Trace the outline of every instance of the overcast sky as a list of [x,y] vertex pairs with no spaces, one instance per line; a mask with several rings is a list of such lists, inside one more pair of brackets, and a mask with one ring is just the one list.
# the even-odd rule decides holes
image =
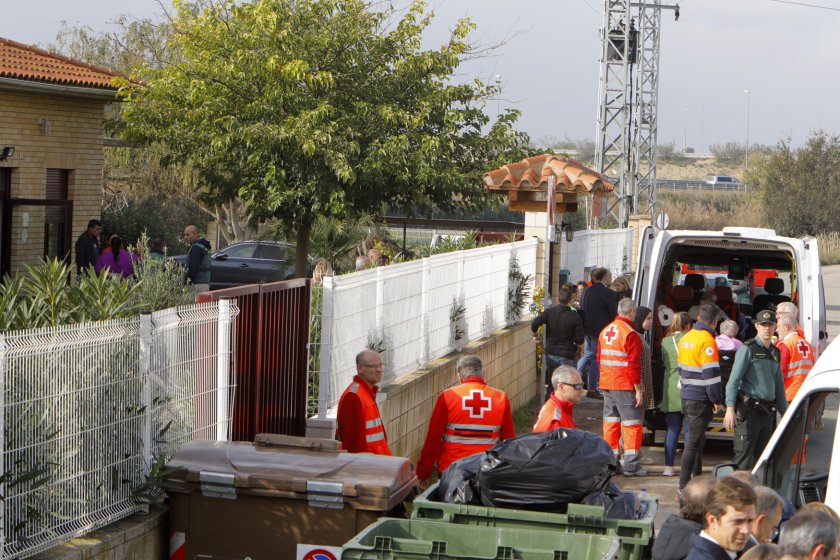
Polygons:
[[[840,87],[840,50],[836,46],[840,21],[840,0],[800,0],[838,10],[817,9],[771,0],[682,0],[680,22],[674,22],[671,11],[663,13],[661,41],[659,143],[674,141],[677,149],[683,149],[685,136],[689,147],[707,151],[710,144],[732,141],[745,142],[747,134],[747,88],[750,92],[749,142],[772,144],[789,134],[797,145],[818,127],[834,133],[840,130],[840,105],[836,100]],[[463,69],[465,74],[493,81],[498,74],[504,89],[501,107],[514,106],[524,112],[518,125],[535,139],[547,137],[595,138],[600,46],[598,30],[602,23],[603,0],[431,0],[436,16],[428,38],[430,44],[443,40],[456,18],[468,16],[479,26],[473,39],[487,45],[512,37],[493,57],[474,62]],[[121,14],[148,17],[160,16],[161,8],[156,0],[32,0],[17,3],[0,18],[0,36],[21,42],[45,44],[53,40],[63,21],[107,31],[109,21]]]

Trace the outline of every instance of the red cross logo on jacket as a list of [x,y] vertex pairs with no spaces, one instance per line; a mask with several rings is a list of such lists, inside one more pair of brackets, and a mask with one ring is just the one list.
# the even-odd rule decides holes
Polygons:
[[483,392],[480,390],[471,390],[469,397],[462,397],[462,406],[463,410],[468,411],[471,418],[483,418],[485,411],[488,411],[492,409],[492,401],[484,396]]
[[606,341],[608,345],[612,343],[613,340],[617,337],[618,333],[617,327],[615,325],[611,325],[609,329],[605,332],[603,336]]
[[810,351],[808,345],[804,340],[800,340],[797,346],[797,348],[801,354],[804,358],[808,358],[809,357],[809,353]]

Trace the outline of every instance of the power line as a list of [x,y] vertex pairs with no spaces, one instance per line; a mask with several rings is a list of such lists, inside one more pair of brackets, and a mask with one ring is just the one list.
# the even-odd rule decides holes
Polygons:
[[593,12],[599,15],[602,13],[600,12],[590,4],[589,3],[587,0],[582,0]]
[[800,2],[789,0],[769,0],[772,2],[782,3],[796,5],[806,7],[822,9],[832,11],[839,11],[840,13],[840,8],[819,5]]

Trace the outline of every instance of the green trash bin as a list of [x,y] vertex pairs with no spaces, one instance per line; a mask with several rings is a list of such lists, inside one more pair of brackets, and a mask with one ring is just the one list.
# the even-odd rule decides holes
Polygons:
[[603,507],[569,503],[567,513],[563,514],[459,504],[453,504],[437,501],[438,482],[414,500],[411,519],[435,521],[458,524],[539,530],[561,531],[567,533],[611,536],[621,539],[620,560],[640,560],[643,556],[645,548],[650,545],[654,530],[654,519],[657,509],[657,500],[651,499],[646,500],[646,509],[644,517],[638,520],[613,519],[605,517]]
[[495,527],[476,527],[467,525],[412,519],[408,520],[384,518],[371,525],[342,547],[342,560],[449,560],[472,559],[501,560],[617,560],[620,556],[620,541],[617,537]]

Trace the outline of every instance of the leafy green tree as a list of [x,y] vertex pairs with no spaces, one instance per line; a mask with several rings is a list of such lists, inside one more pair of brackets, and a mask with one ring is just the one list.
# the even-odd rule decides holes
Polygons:
[[143,85],[123,81],[120,95],[128,102],[123,112],[126,138],[166,145],[174,162],[193,166],[222,200],[234,191],[245,200],[256,219],[276,218],[297,241],[296,273],[305,274],[310,230],[318,215],[340,219],[362,213],[376,214],[385,203],[411,214],[427,214],[460,206],[479,206],[485,199],[480,174],[499,165],[525,157],[527,138],[512,128],[520,113],[509,109],[492,122],[485,112],[486,101],[498,92],[496,86],[479,82],[458,83],[454,77],[461,61],[478,54],[468,41],[473,25],[466,19],[454,24],[450,40],[435,50],[422,50],[422,35],[432,17],[419,0],[402,13],[384,3],[370,4],[362,0],[259,0],[249,4],[223,0],[197,8],[183,1],[174,2],[172,48],[180,54],[180,61],[158,68],[146,68],[138,74],[149,78]]
[[761,197],[767,222],[782,235],[800,236],[805,234],[814,235],[840,230],[840,137],[819,132],[812,134],[803,148],[793,149],[789,140],[784,140],[764,158],[751,159],[754,166],[747,178],[748,184],[758,186],[761,191]]
[[[179,238],[185,224],[194,223],[202,229],[212,216],[227,242],[231,243],[251,237],[255,231],[249,225],[250,216],[237,196],[237,186],[233,186],[224,193],[214,192],[211,197],[203,186],[214,177],[204,177],[188,165],[173,165],[166,145],[158,143],[141,143],[126,146],[112,140],[106,143],[104,153],[104,179],[105,203],[102,214],[107,226],[132,242],[144,229],[153,235],[163,235],[171,243]],[[171,64],[181,56],[171,40],[172,27],[168,21],[157,22],[151,19],[134,19],[120,15],[113,23],[113,31],[99,32],[85,26],[70,26],[64,23],[54,42],[46,46],[50,50],[92,64],[102,66],[139,80],[146,80],[150,69]],[[114,104],[107,115],[107,127],[118,135],[122,126],[121,117],[122,104]],[[166,217],[143,211],[146,205],[165,209]]]

